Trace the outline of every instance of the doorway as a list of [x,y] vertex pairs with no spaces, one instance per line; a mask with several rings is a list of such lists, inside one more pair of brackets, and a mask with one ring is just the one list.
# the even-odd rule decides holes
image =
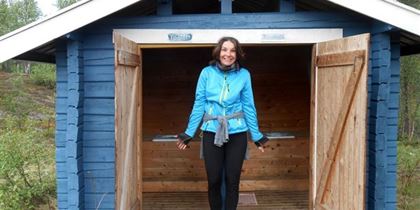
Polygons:
[[[253,80],[254,92],[260,125],[262,131],[273,135],[269,152],[262,155],[257,152],[254,145],[249,143],[251,159],[245,162],[241,182],[241,190],[258,193],[264,191],[274,195],[278,192],[301,192],[303,200],[297,201],[306,205],[294,209],[318,208],[335,209],[345,209],[350,206],[363,206],[364,190],[364,154],[359,158],[356,165],[352,164],[352,154],[362,154],[365,147],[364,137],[366,105],[363,101],[366,96],[366,76],[368,35],[360,36],[314,45],[273,45],[263,46],[249,45],[244,48],[249,56],[245,65],[250,69]],[[153,141],[156,135],[176,134],[184,129],[192,106],[195,86],[200,69],[208,63],[211,49],[207,46],[195,46],[191,48],[167,48],[147,49],[133,48],[129,44],[130,52],[126,53],[116,50],[116,76],[116,98],[116,184],[117,188],[116,199],[117,207],[123,205],[147,209],[147,201],[141,199],[151,199],[152,206],[161,204],[155,195],[167,196],[174,192],[193,193],[188,195],[199,195],[206,191],[206,184],[203,163],[199,158],[198,141],[192,142],[190,151],[182,152],[176,150],[174,142],[159,142]],[[131,128],[138,128],[121,135],[129,137],[126,142],[122,141],[118,128],[124,124],[118,121],[135,124]],[[123,187],[130,188],[135,196],[124,195]],[[342,174],[352,177],[351,181],[340,182]],[[353,138],[360,141],[360,147],[351,147]],[[123,83],[119,79],[121,75],[134,83]],[[332,93],[338,103],[328,103]],[[141,68],[138,74],[126,74]],[[127,154],[120,151],[125,149],[131,151]],[[129,110],[129,114],[125,117],[124,110]],[[357,199],[351,192],[358,192]],[[336,202],[342,198],[347,202]],[[351,149],[349,154],[345,148]],[[339,194],[338,198],[332,192]],[[323,123],[327,119],[330,123]],[[129,170],[126,166],[132,166]]]

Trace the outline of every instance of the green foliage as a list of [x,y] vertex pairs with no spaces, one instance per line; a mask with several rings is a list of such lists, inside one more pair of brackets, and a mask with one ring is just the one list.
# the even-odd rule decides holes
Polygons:
[[5,111],[20,119],[26,118],[30,112],[33,107],[28,101],[27,94],[23,90],[24,82],[23,75],[19,74],[15,74],[14,76],[8,79],[12,88],[0,92],[0,107]]
[[35,0],[1,0],[0,3],[0,35],[10,32],[36,20],[40,17],[41,13],[40,9],[38,8]]
[[398,205],[399,209],[420,209],[420,175],[419,171],[420,165],[420,146],[418,143],[420,141],[416,141],[417,143],[411,144],[400,142],[398,146]]
[[8,210],[23,209],[34,209],[39,204],[48,202],[48,200],[55,195],[55,189],[54,164],[54,146],[47,142],[43,133],[33,128],[38,127],[36,121],[27,119],[23,121],[12,116],[8,116],[3,122],[5,122],[0,135],[0,179],[5,180],[0,185],[0,209]]
[[420,1],[418,0],[399,0],[399,2],[400,2],[415,8],[418,9],[420,9]]
[[412,141],[420,139],[420,132],[417,128],[420,123],[420,55],[413,55],[411,56],[405,56],[401,58],[401,84],[400,107],[399,126],[400,140]]
[[80,0],[57,0],[56,3],[57,7],[60,9],[64,8],[79,1]]
[[50,199],[55,197],[55,180],[54,157],[55,147],[53,143],[54,123],[54,114],[52,110],[35,101],[29,93],[29,90],[26,76],[22,74],[13,74],[9,77],[5,77],[3,72],[2,80],[0,80],[0,118],[0,209],[5,210],[9,210],[22,209],[26,210],[35,209],[38,205],[46,203],[50,204]]
[[31,81],[35,84],[47,87],[47,88],[54,89],[56,85],[56,75],[55,66],[50,64],[34,64],[33,66],[32,64],[31,72],[29,76]]

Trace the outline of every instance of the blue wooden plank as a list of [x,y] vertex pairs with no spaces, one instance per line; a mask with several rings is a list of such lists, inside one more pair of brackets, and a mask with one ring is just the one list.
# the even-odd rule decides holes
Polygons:
[[[386,164],[387,162],[387,167],[388,171],[390,169],[389,166],[392,165],[396,165],[397,163],[397,157],[396,153],[395,155],[390,155],[388,154],[387,157]],[[387,153],[389,153],[391,152],[389,151],[394,151],[396,150],[391,150],[387,148]],[[393,182],[395,180],[389,180]]]
[[84,100],[84,114],[99,114],[113,115],[115,111],[114,104],[115,104],[114,99],[104,99],[92,98],[88,98]]
[[[71,106],[68,106],[67,111],[67,123],[68,137],[69,135],[72,139],[74,135],[72,134],[77,134],[71,129],[81,129],[82,124],[83,112],[83,108],[75,108]],[[72,126],[71,127],[71,128],[68,127]]]
[[113,98],[115,90],[114,89],[114,82],[86,82],[84,87],[85,91],[84,90],[85,96],[85,97],[89,97],[93,98],[96,97]]
[[115,194],[113,193],[104,193],[96,194],[86,193],[85,196],[85,205],[86,209],[114,209],[115,207]]
[[232,0],[220,0],[221,8],[221,14],[227,15],[225,14],[232,14]]
[[390,93],[398,93],[399,95],[400,91],[400,85],[399,80],[400,82],[400,77],[398,76],[399,77],[392,76],[391,79],[390,89]]
[[[81,141],[67,140],[66,143],[66,157],[72,159],[74,160],[72,161],[76,161],[75,158],[80,157],[82,154],[82,143]],[[70,165],[66,166],[69,167],[70,167]],[[70,164],[69,161],[68,164]],[[73,171],[76,172],[78,171]]]
[[56,114],[56,130],[59,131],[64,131],[66,130],[67,118],[66,114]]
[[374,93],[376,93],[371,96],[371,100],[378,101],[387,101],[389,97],[390,87],[391,86],[387,83],[382,83],[378,85],[377,84],[373,85],[372,86],[372,92]]
[[398,60],[393,60],[395,59],[391,60],[391,75],[395,75],[399,77],[400,73],[400,61]]
[[85,163],[92,162],[115,162],[115,150],[114,148],[102,147],[91,147],[87,148],[83,148],[84,157],[84,161]]
[[[393,203],[397,202],[396,195],[397,195],[396,191],[396,187],[387,187],[386,190],[386,202],[389,203]],[[394,178],[396,179],[396,177],[391,177]]]
[[85,68],[84,77],[84,81],[87,82],[106,82],[111,81],[112,83],[115,79],[114,69],[114,65],[105,65],[101,66],[86,66]]
[[86,66],[92,66],[101,65],[101,66],[105,65],[109,66],[110,65],[114,65],[114,50],[112,49],[107,50],[101,49],[103,50],[95,49],[93,50],[85,50],[84,53],[84,62]]
[[57,82],[56,85],[56,97],[66,98],[67,96],[67,83],[65,82]]
[[114,116],[112,115],[108,116],[100,115],[84,115],[84,130],[87,131],[114,131],[115,127],[114,122]]
[[66,194],[67,194],[67,180],[66,178],[62,179],[63,178],[57,178],[57,193]]
[[[82,98],[84,94],[84,91],[80,89],[78,90],[73,89],[69,89],[68,92],[68,98],[67,103],[68,107],[73,107],[78,108],[82,106],[83,102]],[[81,86],[83,86],[82,84]]]
[[156,12],[158,16],[168,16],[172,15],[172,9],[173,5],[172,0],[158,0],[157,3],[158,1]]
[[115,135],[114,131],[84,131],[83,134],[83,147],[115,147]]
[[370,112],[370,116],[379,117],[386,117],[387,115],[388,108],[386,102],[384,101],[377,101],[371,100]]
[[66,114],[67,104],[67,98],[57,97],[56,98],[55,109],[56,113],[62,114]]
[[64,147],[56,147],[56,161],[59,162],[66,162],[67,158],[66,160],[66,148]]
[[114,193],[115,189],[115,179],[113,178],[85,178],[85,193],[94,193],[98,194],[109,193]]
[[[71,195],[70,191],[77,193],[81,192],[84,186],[84,183],[83,172],[80,172],[76,174],[69,174],[67,179],[68,181],[68,194]],[[73,196],[75,196],[74,194]]]
[[83,74],[79,73],[72,73],[68,74],[68,82],[67,86],[68,90],[83,90]]
[[96,34],[89,34],[90,32],[89,30],[84,37],[83,43],[84,51],[89,50],[108,50],[112,51],[114,50],[112,36],[112,32],[111,30],[107,32],[99,34],[95,33]]
[[73,209],[77,210],[84,209],[84,190],[83,188],[81,189],[73,189],[69,190],[68,197],[68,201],[69,209]]
[[391,70],[390,68],[385,66],[380,66],[382,67],[373,67],[372,70],[373,71],[372,82],[373,84],[390,83],[391,75]]
[[66,136],[66,132],[64,131],[56,131],[55,134],[55,141],[56,147],[65,147]]
[[85,178],[115,178],[115,163],[91,162],[93,163],[84,163],[83,166],[84,170]]
[[389,129],[392,128],[394,127],[392,126],[397,126],[398,124],[398,117],[388,117],[387,120],[387,125]]
[[67,177],[66,170],[67,172],[66,164],[65,162],[56,162],[56,177],[61,178],[65,178]]
[[295,7],[295,1],[293,0],[280,0],[280,12],[283,13],[288,13],[295,12],[296,8]]
[[67,71],[66,67],[62,67],[57,65],[56,68],[56,82],[67,82]]
[[388,50],[381,50],[379,51],[373,52],[372,57],[373,55],[373,60],[372,58],[371,63],[372,67],[388,67],[391,65],[390,56],[390,51]]
[[297,12],[295,13],[270,13],[244,14],[238,13],[230,15],[207,14],[174,16],[166,17],[148,16],[128,18],[105,18],[87,27],[88,34],[97,34],[110,33],[114,27],[122,28],[158,28],[177,29],[182,28],[189,29],[203,29],[220,28],[221,25],[228,25],[231,29],[240,28],[244,29],[247,28],[298,28],[331,28],[335,27],[339,28],[358,27],[363,26],[367,28],[370,25],[366,18],[352,16],[341,13],[313,12]]

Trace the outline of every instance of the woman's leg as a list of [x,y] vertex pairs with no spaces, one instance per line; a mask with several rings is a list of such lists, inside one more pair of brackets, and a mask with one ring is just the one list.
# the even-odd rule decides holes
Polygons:
[[203,132],[203,154],[205,162],[205,166],[207,174],[208,184],[208,197],[211,210],[221,210],[222,206],[221,190],[222,174],[223,165],[224,159],[224,147],[218,147],[214,145],[214,138],[215,134],[211,132]]
[[239,192],[239,187],[241,171],[247,147],[247,136],[246,132],[241,133],[229,135],[229,142],[225,144],[224,143],[225,155],[226,191],[226,210],[236,210],[238,202]]

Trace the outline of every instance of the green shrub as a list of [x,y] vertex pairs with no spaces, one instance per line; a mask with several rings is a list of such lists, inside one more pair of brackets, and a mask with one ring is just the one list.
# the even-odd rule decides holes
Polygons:
[[54,89],[56,85],[56,75],[55,66],[50,64],[33,64],[31,70],[30,76],[29,76],[31,81],[35,84],[47,87],[47,88]]
[[420,146],[418,143],[414,143],[400,142],[398,146],[398,205],[399,209],[420,209],[420,175],[418,171],[420,167]]
[[23,209],[28,210],[35,209],[40,203],[47,203],[50,198],[55,196],[54,149],[54,145],[45,139],[45,135],[39,129],[36,121],[28,119],[24,120],[11,116],[7,116],[2,120],[3,126],[0,135],[0,209],[5,210],[14,210]]

